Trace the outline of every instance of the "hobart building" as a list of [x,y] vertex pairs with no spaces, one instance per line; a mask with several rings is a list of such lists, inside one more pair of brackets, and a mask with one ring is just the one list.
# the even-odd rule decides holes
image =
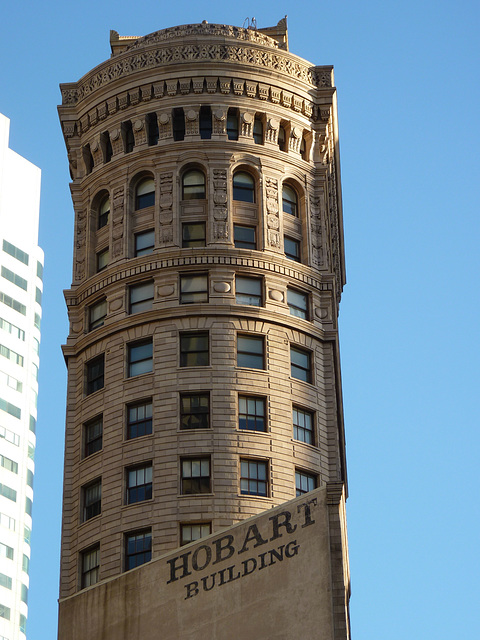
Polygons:
[[291,639],[348,640],[350,584],[345,513],[347,486],[337,318],[345,278],[336,99],[332,66],[316,66],[288,52],[286,19],[274,27],[259,29],[203,23],[163,29],[139,38],[110,33],[111,56],[76,82],[61,85],[60,119],[68,155],[75,222],[72,286],[65,293],[71,329],[63,349],[68,371],[59,623],[59,640],[250,640]]

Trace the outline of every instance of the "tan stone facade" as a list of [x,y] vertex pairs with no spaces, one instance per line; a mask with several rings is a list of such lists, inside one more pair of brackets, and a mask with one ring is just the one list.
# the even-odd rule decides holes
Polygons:
[[[62,85],[62,105],[59,110],[69,158],[75,214],[75,239],[72,289],[65,292],[71,326],[64,352],[68,365],[68,385],[60,601],[60,639],[87,637],[67,633],[71,598],[77,601],[128,569],[177,550],[182,543],[222,531],[243,520],[270,510],[315,487],[346,487],[345,455],[337,329],[338,306],[344,279],[341,203],[335,92],[332,67],[315,67],[286,51],[286,26],[283,20],[274,29],[258,30],[203,24],[166,29],[141,38],[124,38],[111,33],[112,57],[75,83]],[[348,638],[348,565],[345,543],[339,545],[341,572],[341,607],[330,605],[344,621],[333,634],[309,637]],[[335,527],[345,530],[344,511],[337,511]],[[180,634],[178,630],[161,637],[224,637]],[[127,588],[130,578],[121,577],[118,588]],[[89,638],[123,637],[94,633]]]

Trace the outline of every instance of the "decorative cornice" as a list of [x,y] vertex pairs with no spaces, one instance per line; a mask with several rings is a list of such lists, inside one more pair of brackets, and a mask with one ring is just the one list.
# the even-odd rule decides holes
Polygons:
[[300,59],[279,50],[269,51],[258,47],[239,44],[232,45],[224,43],[206,43],[204,44],[187,44],[175,46],[166,46],[144,51],[135,51],[129,55],[126,53],[105,63],[95,72],[89,74],[77,83],[61,86],[62,96],[62,105],[75,105],[109,83],[141,71],[158,68],[159,66],[198,62],[237,63],[272,70],[302,81],[312,86],[323,87],[332,87],[331,67],[314,67]]

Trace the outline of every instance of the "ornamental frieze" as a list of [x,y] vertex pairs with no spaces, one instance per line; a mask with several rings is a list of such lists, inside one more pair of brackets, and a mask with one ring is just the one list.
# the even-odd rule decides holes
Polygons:
[[[81,81],[76,86],[62,89],[62,105],[75,105],[102,87],[114,81],[140,71],[151,69],[157,69],[160,65],[197,61],[231,62],[257,66],[273,70],[284,74],[313,86],[322,87],[332,87],[330,67],[323,68],[313,67],[297,59],[293,59],[286,53],[267,51],[239,44],[235,45],[210,43],[212,44],[179,45],[174,47],[165,47],[141,53],[137,53],[105,63],[105,68]],[[137,103],[140,99],[140,90],[138,90]]]

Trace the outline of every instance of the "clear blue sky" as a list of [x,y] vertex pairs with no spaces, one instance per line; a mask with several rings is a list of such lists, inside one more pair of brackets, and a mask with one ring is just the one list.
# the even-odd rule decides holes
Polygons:
[[442,0],[299,2],[208,2],[174,2],[109,0],[74,2],[20,0],[2,3],[0,23],[0,111],[11,119],[11,148],[42,168],[41,245],[45,251],[45,279],[28,636],[29,640],[55,640],[56,629],[66,371],[60,349],[68,333],[62,290],[70,286],[73,218],[66,153],[55,108],[60,99],[58,83],[75,81],[109,56],[109,29],[140,36],[165,27],[204,20],[241,26],[246,17],[256,16],[259,27],[271,26],[288,13],[290,51],[317,64],[334,64],[338,93],[347,273],[340,323],[349,482],[348,518],[352,583],[351,613],[353,640],[471,639],[478,628],[479,586],[478,532],[480,524],[478,499],[479,411],[479,242],[479,54],[480,12],[478,2]]

